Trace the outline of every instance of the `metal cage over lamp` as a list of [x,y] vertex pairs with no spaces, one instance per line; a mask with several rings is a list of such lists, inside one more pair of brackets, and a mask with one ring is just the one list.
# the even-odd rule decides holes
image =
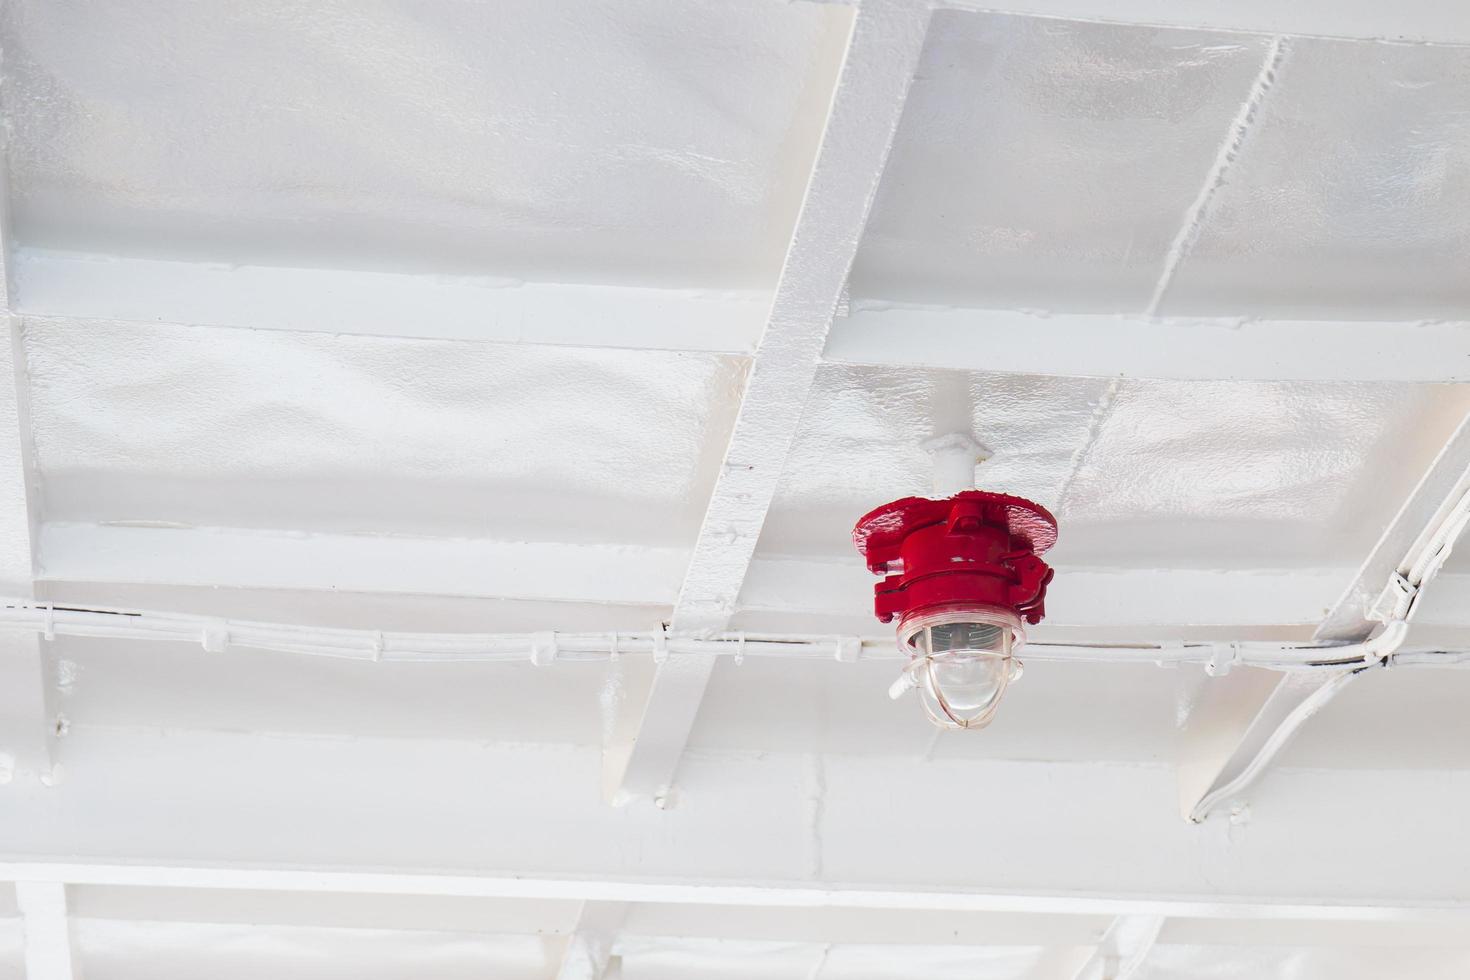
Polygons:
[[1036,624],[1043,618],[1045,593],[1054,571],[1039,557],[1055,544],[1058,524],[1048,511],[1028,499],[968,489],[944,499],[910,497],[882,506],[860,519],[854,530],[854,542],[872,572],[885,576],[875,587],[875,613],[882,622],[896,621],[899,648],[910,660],[890,692],[894,698],[915,687],[931,720],[945,729],[979,729],[991,723],[1008,684],[1020,675],[1021,665],[1015,656],[1025,642],[1024,623]]

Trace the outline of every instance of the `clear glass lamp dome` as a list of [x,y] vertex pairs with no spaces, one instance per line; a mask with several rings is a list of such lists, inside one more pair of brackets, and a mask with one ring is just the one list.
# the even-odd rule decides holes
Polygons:
[[903,620],[898,629],[899,648],[910,658],[903,675],[890,693],[895,697],[911,687],[916,688],[929,718],[938,726],[950,729],[978,729],[987,726],[995,715],[1008,684],[1020,676],[1022,665],[1014,656],[1026,639],[1019,616],[1010,611],[992,607],[968,607],[937,611]]

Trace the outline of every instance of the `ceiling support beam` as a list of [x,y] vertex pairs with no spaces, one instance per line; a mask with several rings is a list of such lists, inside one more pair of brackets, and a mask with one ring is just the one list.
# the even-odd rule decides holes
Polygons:
[[1216,807],[1254,782],[1289,740],[1290,736],[1356,675],[1350,671],[1316,671],[1280,672],[1254,668],[1239,668],[1207,681],[1198,702],[1194,705],[1182,733],[1178,777],[1181,813],[1192,822],[1202,822]]
[[[723,630],[729,625],[841,298],[918,64],[930,17],[928,7],[887,0],[864,0],[858,7],[819,148],[730,440],[670,622],[676,630]],[[604,783],[616,801],[639,796],[665,799],[715,662],[711,658],[680,658],[657,667],[643,699],[624,703],[639,718],[630,742],[610,745]]]
[[1123,915],[1115,918],[1093,955],[1076,974],[1075,980],[1129,980],[1137,974],[1156,942],[1165,920],[1162,916],[1144,915]]
[[[1300,769],[1274,774],[1272,815],[1231,829],[1183,822],[1160,801],[1174,792],[1174,768],[1155,762],[1053,762],[938,758],[917,767],[909,755],[826,754],[818,777],[809,754],[710,748],[688,755],[681,767],[681,805],[663,813],[650,807],[608,808],[591,789],[600,761],[597,747],[409,738],[332,738],[77,726],[67,740],[68,778],[52,789],[29,782],[6,786],[0,837],[0,878],[189,887],[431,894],[640,903],[1151,915],[1470,922],[1463,900],[1466,861],[1443,854],[1470,805],[1470,772],[1438,769]],[[1382,833],[1412,810],[1415,834]],[[955,848],[955,840],[1003,840],[1005,848]],[[812,800],[821,792],[820,834],[813,834]],[[271,801],[310,798],[311,807],[273,805]],[[903,848],[874,848],[874,840],[903,840]],[[1107,841],[1109,861],[1097,862],[1098,841]],[[321,773],[331,773],[331,793],[321,793]],[[161,800],[169,807],[169,821],[157,819]],[[426,823],[425,798],[436,802]]]
[[[1351,671],[1274,672],[1247,670],[1211,680],[1185,726],[1179,772],[1181,806],[1185,816],[1198,823],[1217,806],[1258,779],[1297,729],[1332,699],[1358,673]],[[1470,421],[1468,417],[1452,436],[1393,519],[1358,572],[1316,630],[1315,639],[1325,643],[1356,643],[1367,639],[1380,624],[1371,610],[1401,565],[1413,562],[1450,510],[1470,489]]]
[[[35,567],[39,522],[29,403],[29,382],[21,323],[11,312],[14,299],[14,242],[10,223],[9,182],[4,152],[0,152],[0,335],[6,344],[0,362],[9,366],[9,384],[0,384],[0,505],[0,586],[7,594],[35,598]],[[55,753],[60,721],[52,703],[54,691],[44,637],[9,634],[0,636],[0,784],[12,783],[19,777],[39,780],[49,786],[59,777]]]
[[24,932],[26,980],[73,980],[75,975],[69,928],[65,884],[53,881],[17,881],[15,889]]
[[607,973],[613,947],[627,917],[628,904],[620,902],[602,902],[584,901],[574,931],[570,936],[555,980],[602,980]]
[[[26,329],[44,336],[48,330],[245,329],[472,342],[711,353],[747,357],[754,351],[769,307],[769,294],[558,283],[491,285],[426,277],[327,270],[232,269],[148,260],[66,257],[39,259],[22,250],[19,295],[32,298],[39,288],[33,277],[45,273],[46,290],[17,313]],[[1470,322],[1298,320],[1066,313],[889,303],[878,299],[854,299],[849,313],[835,318],[822,361],[860,365],[926,367],[1045,376],[1150,378],[1184,380],[1271,380],[1454,383],[1470,381]],[[158,275],[151,267],[158,264],[186,269]]]
[[84,324],[93,329],[137,330],[158,327],[231,328],[405,338],[750,354],[759,338],[769,300],[767,292],[520,281],[359,271],[241,266],[21,250],[16,256],[16,311],[36,331]]
[[57,739],[62,723],[49,696],[53,688],[43,645],[47,642],[40,636],[6,632],[0,635],[0,790],[16,780],[35,779],[47,785],[54,783],[59,776],[57,765]]
[[[109,599],[109,585],[401,595],[425,594],[558,602],[672,607],[691,552],[685,548],[509,542],[492,540],[303,533],[241,528],[162,528],[53,523],[40,528],[38,586],[65,600],[106,605],[133,605]],[[1128,639],[1153,639],[1158,629],[1219,628],[1316,625],[1355,569],[1337,566],[1308,569],[1105,569],[1063,566],[1050,592],[1049,619],[1038,631],[1038,639],[1058,628],[1128,627]],[[771,557],[753,560],[738,602],[741,629],[777,632],[872,634],[880,631],[871,617],[870,577],[859,562]],[[1436,600],[1415,621],[1452,628],[1470,627],[1470,575],[1445,573],[1435,579]],[[27,588],[18,583],[10,594],[25,598]],[[1140,603],[1139,595],[1155,596],[1156,602]]]
[[1430,536],[1454,506],[1470,489],[1470,417],[1466,418],[1447,442],[1382,534],[1356,574],[1318,627],[1314,639],[1326,642],[1358,642],[1377,624],[1370,613],[1401,564],[1417,560]]
[[395,594],[414,594],[620,604],[672,605],[689,551],[681,548],[375,535],[317,534],[242,528],[169,528],[53,523],[41,527],[38,578],[44,583],[103,583]]
[[1458,5],[1441,3],[1436,0],[1412,0],[1390,7],[1367,0],[1299,0],[1286,4],[1263,0],[1246,0],[1224,6],[1204,0],[966,0],[941,0],[941,6],[967,11],[1007,13],[1099,23],[1208,30],[1219,32],[1275,35],[1282,34],[1321,38],[1470,46],[1470,16]]
[[1047,376],[1208,380],[1459,382],[1470,380],[1470,323],[1459,321],[1386,322],[1157,317],[1099,313],[1050,313],[894,304],[855,300],[851,313],[835,322],[825,352],[826,361],[859,364],[888,364]]

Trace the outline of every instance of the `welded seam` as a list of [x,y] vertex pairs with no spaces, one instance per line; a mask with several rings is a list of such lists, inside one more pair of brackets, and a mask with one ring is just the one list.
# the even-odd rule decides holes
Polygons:
[[1254,126],[1260,108],[1276,81],[1277,75],[1288,49],[1286,37],[1274,36],[1262,65],[1216,154],[1214,161],[1166,256],[1164,265],[1147,308],[1148,316],[1158,316],[1163,301],[1181,266],[1194,249],[1218,192]]
[[1123,383],[1123,378],[1113,378],[1096,403],[1090,418],[1084,443],[1074,454],[1069,472],[1059,489],[1054,510],[1059,515],[1063,514],[1078,476],[1092,455],[1103,427],[1111,415]]
[[821,880],[823,873],[823,851],[822,828],[824,818],[826,787],[825,765],[823,755],[818,751],[811,756],[811,793],[809,817],[810,821],[809,834],[809,874],[812,880]]
[[819,980],[820,976],[824,971],[832,950],[832,943],[827,943],[823,945],[817,960],[807,975],[806,980]]

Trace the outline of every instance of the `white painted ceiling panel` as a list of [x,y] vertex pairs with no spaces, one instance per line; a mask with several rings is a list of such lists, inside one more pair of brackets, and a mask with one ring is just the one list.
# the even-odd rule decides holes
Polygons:
[[48,521],[151,522],[324,531],[493,537],[514,541],[586,541],[684,544],[694,537],[736,405],[743,367],[736,360],[705,354],[576,349],[237,330],[77,322],[29,329],[26,336],[37,459]]
[[1375,319],[1464,318],[1470,305],[1470,218],[1463,204],[1470,191],[1470,49],[1427,45],[1361,44],[1295,39],[1288,41],[1274,80],[1215,198],[1198,239],[1161,306],[1164,313],[1303,318]]
[[1470,392],[1459,386],[1066,379],[827,365],[820,372],[761,543],[764,552],[845,558],[852,553],[851,526],[867,510],[897,496],[929,492],[929,461],[919,443],[933,434],[973,428],[996,453],[977,473],[982,487],[1032,498],[1055,511],[1063,528],[1053,557],[1058,565],[1250,568],[1354,564],[1365,554],[1470,406]]
[[1144,310],[1176,233],[1214,160],[1216,151],[1265,56],[1267,39],[1239,35],[1074,23],[1056,20],[939,11],[935,16],[929,42],[854,271],[853,294],[888,299],[987,307],[1126,312]]
[[25,244],[72,250],[243,263],[361,267],[543,278],[768,285],[781,260],[849,17],[841,8],[769,1],[744,4],[470,2],[199,5],[186,2],[97,4],[41,1],[6,5],[5,88],[17,236]]
[[[799,743],[833,754],[865,754],[907,757],[917,765],[932,759],[1094,759],[1120,763],[1161,762],[1173,759],[1184,678],[1179,673],[1148,666],[1043,663],[1027,664],[1025,678],[1007,690],[1006,710],[987,729],[984,739],[966,738],[967,733],[940,732],[918,712],[896,711],[886,692],[894,674],[895,661],[843,664],[829,660],[790,663],[752,658],[739,665],[719,663],[690,743],[700,749],[774,751]],[[751,717],[751,705],[760,703],[759,719]]]
[[[836,662],[836,634],[882,635],[850,528],[872,506],[931,489],[926,437],[969,430],[994,450],[979,483],[1038,500],[1062,521],[1051,616],[1032,640],[1100,644],[1304,640],[1470,407],[1470,386],[1372,383],[1382,351],[1431,336],[1458,359],[1460,325],[1415,330],[1422,318],[1464,319],[1470,295],[1470,47],[1335,41],[939,10],[841,304],[870,314],[861,358],[820,366],[756,552],[730,628],[810,636],[807,657],[721,657],[706,689],[639,700],[656,667],[639,650],[609,663],[381,663],[254,651],[231,639],[225,619],[418,632],[652,632],[669,619],[707,508],[833,95],[856,5],[780,0],[249,3],[13,1],[0,12],[0,103],[7,134],[4,304],[20,344],[10,490],[8,562],[43,603],[195,613],[178,643],[62,636],[5,642],[0,679],[25,711],[0,717],[0,805],[0,852],[69,885],[0,895],[0,980],[23,975],[22,903],[38,927],[68,925],[85,980],[551,979],[577,929],[608,929],[621,980],[1073,980],[1118,915],[1162,904],[1172,915],[1135,979],[1430,980],[1467,973],[1454,816],[1467,794],[1469,671],[1367,671],[1309,723],[1239,810],[1195,826],[1178,818],[1176,778],[1218,685],[1204,668],[1034,659],[985,733],[941,733],[887,692],[897,661]],[[865,2],[843,97],[899,81],[879,42],[924,22],[926,4]],[[1031,344],[1048,311],[1075,313],[1055,335],[1091,336],[1059,377],[1002,372],[987,344]],[[1464,555],[1434,587],[1410,636],[1420,648],[1464,649]],[[640,740],[679,761],[672,788],[624,802],[607,775]],[[1235,320],[1302,318],[1290,356],[1245,373]],[[931,366],[955,342],[974,371],[913,367],[901,331],[925,322]],[[1158,352],[1101,369],[1109,343],[1169,336]],[[857,201],[879,163],[818,173]],[[1165,378],[1306,377],[1314,381],[1149,380],[1115,373],[1136,362]],[[1343,353],[1313,341],[1368,319]],[[1424,349],[1411,377],[1454,378]],[[1231,364],[1202,363],[1196,326]],[[712,520],[705,542],[750,543]],[[730,492],[757,515],[765,503],[732,479]],[[801,227],[846,221],[815,206]],[[765,363],[808,356],[764,344]]]

